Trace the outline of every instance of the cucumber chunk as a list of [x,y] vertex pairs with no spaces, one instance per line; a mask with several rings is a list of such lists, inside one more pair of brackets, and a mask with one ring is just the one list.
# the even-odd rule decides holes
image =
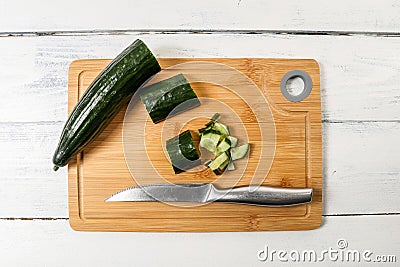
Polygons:
[[231,148],[231,156],[232,160],[236,160],[244,158],[247,154],[250,148],[250,144],[246,144],[238,147],[235,147]]
[[209,164],[209,168],[214,171],[215,170],[219,168],[220,168],[220,166],[224,164],[228,161],[229,164],[229,157],[227,153],[223,153],[220,155]]
[[212,117],[211,120],[215,122],[219,120],[221,116],[219,113],[215,113]]
[[228,158],[225,162],[220,165],[220,167],[219,167],[215,170],[212,171],[217,175],[219,175],[223,174],[223,173],[227,167],[227,164],[228,166],[230,161]]
[[220,154],[230,149],[231,147],[231,141],[230,143],[229,139],[225,138],[218,144],[217,149],[217,154]]
[[211,158],[210,160],[208,160],[205,162],[204,163],[205,166],[208,167],[209,167],[209,166],[212,162]]
[[226,137],[228,138],[231,143],[231,147],[236,147],[238,142],[238,138],[231,136]]
[[199,165],[201,164],[200,157],[198,152],[194,144],[192,135],[189,130],[188,130],[166,141],[166,148],[175,174],[177,174]]
[[213,128],[215,130],[221,133],[222,135],[229,136],[230,133],[229,130],[228,126],[225,125],[217,122],[215,122]]
[[235,166],[233,162],[234,161],[230,161],[228,165],[227,166],[227,170],[231,171],[235,170]]
[[200,146],[215,154],[217,149],[218,142],[219,142],[221,137],[220,135],[215,133],[209,132],[209,133],[202,135],[200,142]]

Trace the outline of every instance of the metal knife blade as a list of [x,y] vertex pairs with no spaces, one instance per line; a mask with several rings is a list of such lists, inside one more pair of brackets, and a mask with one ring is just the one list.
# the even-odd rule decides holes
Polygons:
[[256,205],[275,206],[280,206],[295,205],[307,203],[312,200],[312,188],[284,188],[264,186],[245,186],[232,188],[220,189],[216,188],[213,184],[157,184],[155,185],[150,185],[136,186],[125,189],[107,198],[104,202],[134,202],[151,201],[174,202],[194,202],[201,203],[217,201],[222,202]]
[[156,184],[154,185],[150,185],[136,186],[128,188],[116,193],[105,200],[105,202],[120,202],[153,201],[176,202],[207,202],[207,197],[211,190],[212,184]]

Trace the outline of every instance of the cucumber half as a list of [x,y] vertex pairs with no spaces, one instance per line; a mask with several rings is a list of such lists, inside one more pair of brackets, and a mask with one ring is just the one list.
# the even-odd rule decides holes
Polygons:
[[200,102],[190,84],[182,73],[144,88],[140,97],[154,124],[164,120],[169,116],[173,116],[177,114],[200,105]]

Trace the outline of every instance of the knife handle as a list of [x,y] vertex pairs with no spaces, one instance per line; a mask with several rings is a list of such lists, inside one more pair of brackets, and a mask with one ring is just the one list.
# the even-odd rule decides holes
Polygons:
[[285,188],[262,186],[245,186],[243,187],[237,187],[229,189],[216,189],[211,192],[209,197],[209,201],[227,202],[256,205],[273,206],[283,206],[303,204],[311,202],[312,198],[312,188]]

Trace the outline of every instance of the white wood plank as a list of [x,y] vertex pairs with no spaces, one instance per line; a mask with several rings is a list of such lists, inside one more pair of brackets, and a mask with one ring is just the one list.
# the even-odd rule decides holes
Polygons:
[[0,87],[0,122],[11,121],[19,122],[28,121],[64,121],[67,116],[67,72],[70,61],[80,58],[112,58],[137,38],[143,39],[152,49],[158,57],[253,57],[316,58],[320,64],[323,111],[323,120],[400,120],[400,77],[399,72],[400,38],[361,36],[346,37],[340,36],[310,36],[263,34],[259,35],[245,34],[133,34],[131,35],[103,35],[42,37],[0,38],[0,79],[2,83]]
[[26,123],[16,124],[0,123],[0,207],[0,217],[68,217],[67,193],[67,169],[63,168],[56,172],[52,171],[52,156],[57,145],[58,139],[62,129],[62,123],[55,124],[51,123],[36,123],[32,124]]
[[[0,249],[2,253],[0,260],[1,266],[145,266],[272,266],[276,266],[281,262],[275,257],[273,261],[259,262],[257,254],[267,246],[269,250],[281,250],[292,251],[315,250],[318,255],[324,250],[332,249],[340,251],[337,245],[338,239],[346,239],[348,247],[341,251],[357,250],[361,252],[369,249],[372,253],[371,258],[380,255],[396,255],[397,263],[367,263],[362,261],[356,264],[350,262],[350,266],[396,266],[400,260],[400,240],[396,237],[400,236],[400,216],[361,216],[359,217],[333,217],[325,218],[323,226],[317,230],[309,231],[282,232],[232,233],[183,233],[177,234],[155,233],[95,233],[75,232],[70,229],[67,221],[0,221]],[[347,266],[347,262],[334,262],[325,257],[324,266]],[[298,263],[290,261],[285,265],[305,266],[304,262]]]
[[302,1],[291,0],[287,1],[266,1],[227,0],[217,1],[207,0],[190,2],[177,0],[169,1],[138,1],[118,0],[110,2],[104,1],[84,1],[72,0],[63,2],[46,0],[38,1],[1,1],[0,6],[0,32],[21,31],[56,31],[112,29],[147,29],[191,30],[195,29],[210,30],[267,30],[354,31],[400,32],[399,12],[400,8],[398,1],[392,0],[382,0],[378,2],[371,0],[359,2],[342,0],[321,2],[316,0]]
[[355,123],[323,124],[323,151],[324,203],[324,214],[356,214],[375,213],[400,212],[400,162],[400,123],[367,123],[353,122]]
[[[400,123],[324,123],[323,130],[323,145],[324,205],[324,214],[360,214],[383,213],[400,213],[400,208],[400,184],[399,180],[400,174],[400,142],[398,137],[400,132]],[[67,198],[67,175],[66,168],[62,168],[57,172],[53,172],[51,160],[63,123],[28,123],[16,124],[6,123],[0,124],[0,177],[0,218],[17,217],[68,217]]]

